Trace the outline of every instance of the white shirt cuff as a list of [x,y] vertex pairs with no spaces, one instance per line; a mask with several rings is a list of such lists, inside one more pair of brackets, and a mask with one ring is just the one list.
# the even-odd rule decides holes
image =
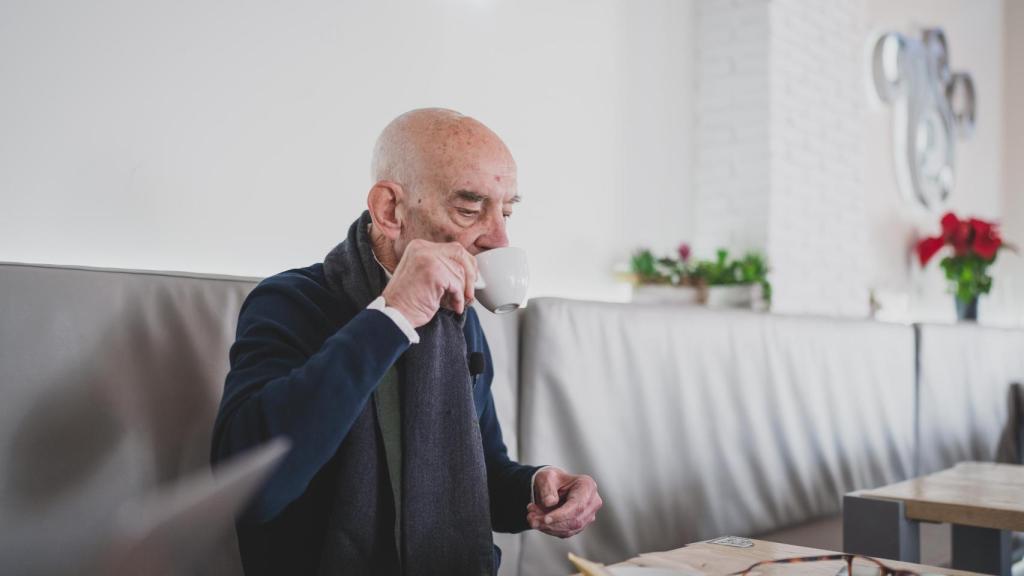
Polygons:
[[543,470],[552,467],[549,465],[538,468],[534,473],[531,478],[531,503],[537,506],[536,495],[536,490],[535,483],[537,474]]
[[387,315],[405,335],[411,344],[416,344],[420,342],[419,335],[402,313],[398,309],[386,306],[385,300],[383,296],[379,296],[366,307],[370,310],[377,310]]

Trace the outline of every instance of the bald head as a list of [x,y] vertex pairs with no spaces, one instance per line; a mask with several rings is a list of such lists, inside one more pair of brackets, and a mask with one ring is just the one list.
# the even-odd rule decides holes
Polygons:
[[371,167],[372,177],[375,182],[388,181],[396,182],[407,188],[410,193],[420,193],[423,189],[447,186],[453,173],[468,164],[482,160],[503,162],[505,170],[515,171],[515,164],[508,149],[497,135],[479,121],[452,110],[440,108],[425,108],[410,111],[398,116],[384,128],[375,145]]
[[387,269],[394,270],[406,247],[414,240],[442,243],[457,242],[472,254],[507,245],[506,223],[511,216],[513,205],[518,202],[516,165],[508,149],[498,136],[480,122],[451,110],[433,108],[409,111],[389,123],[376,142],[372,164],[373,185],[368,195],[368,208],[373,221],[371,233],[378,258]]

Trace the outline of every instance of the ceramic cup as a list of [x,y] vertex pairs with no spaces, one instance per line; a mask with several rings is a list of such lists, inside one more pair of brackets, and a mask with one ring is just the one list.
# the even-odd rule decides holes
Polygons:
[[479,273],[475,287],[475,297],[484,307],[496,314],[502,314],[516,310],[522,305],[526,297],[529,275],[526,253],[523,249],[516,247],[501,247],[482,252],[476,256]]

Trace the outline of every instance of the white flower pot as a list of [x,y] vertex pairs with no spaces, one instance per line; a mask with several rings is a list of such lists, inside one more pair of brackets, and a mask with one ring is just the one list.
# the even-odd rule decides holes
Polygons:
[[728,307],[751,308],[754,301],[754,289],[756,285],[727,285],[723,286],[708,286],[707,292],[706,304],[711,307]]
[[642,284],[633,287],[632,301],[636,303],[681,304],[695,305],[699,303],[699,292],[697,288],[689,286],[676,286],[664,284]]

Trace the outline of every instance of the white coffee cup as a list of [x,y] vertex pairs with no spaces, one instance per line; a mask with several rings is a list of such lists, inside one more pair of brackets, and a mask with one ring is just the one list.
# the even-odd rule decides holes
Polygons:
[[476,259],[479,273],[475,287],[475,298],[485,307],[496,314],[501,314],[513,311],[519,308],[525,300],[529,281],[529,273],[526,252],[520,247],[502,247],[489,250],[476,255]]

